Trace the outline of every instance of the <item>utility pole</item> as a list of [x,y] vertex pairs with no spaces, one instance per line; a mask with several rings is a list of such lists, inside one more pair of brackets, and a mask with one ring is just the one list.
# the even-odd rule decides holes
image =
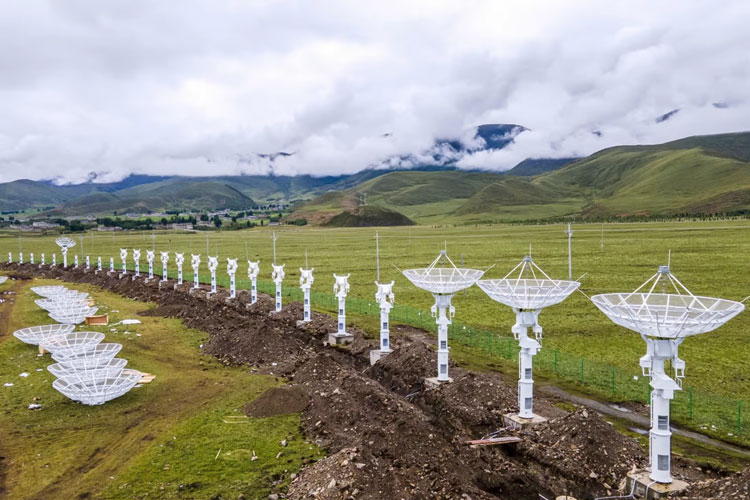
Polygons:
[[568,239],[568,253],[569,275],[569,280],[572,281],[572,243],[571,241],[573,232],[571,228],[571,223],[568,223],[568,228],[566,232]]

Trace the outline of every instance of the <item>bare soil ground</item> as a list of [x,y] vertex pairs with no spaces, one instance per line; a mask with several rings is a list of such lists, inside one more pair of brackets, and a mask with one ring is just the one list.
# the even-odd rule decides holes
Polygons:
[[[548,498],[569,494],[581,500],[618,493],[629,471],[647,466],[647,457],[636,441],[619,433],[597,413],[581,409],[567,414],[538,394],[534,410],[550,419],[547,423],[519,431],[504,430],[502,415],[515,410],[517,389],[495,374],[474,373],[452,366],[453,383],[429,389],[423,381],[436,373],[436,355],[424,332],[406,327],[394,328],[394,351],[371,368],[368,353],[378,346],[354,327],[355,343],[345,348],[327,345],[327,334],[336,330],[334,319],[315,312],[311,323],[298,325],[303,310],[299,303],[288,304],[276,315],[270,298],[262,295],[258,303],[249,306],[249,293],[242,291],[235,300],[227,301],[226,290],[207,298],[205,289],[189,294],[185,286],[177,290],[99,273],[5,264],[0,269],[12,270],[20,276],[36,276],[95,284],[128,297],[156,303],[157,307],[142,313],[181,318],[189,327],[207,331],[211,336],[202,349],[227,364],[249,365],[253,370],[285,377],[291,384],[282,390],[276,389],[244,408],[249,416],[301,411],[305,433],[328,451],[327,457],[307,467],[298,475],[281,498],[358,499],[491,499],[538,500],[540,493]],[[691,467],[690,479],[698,482],[685,499],[747,498],[748,472],[718,480],[707,480]],[[499,435],[519,436],[520,443],[473,448],[465,442],[499,431]]]

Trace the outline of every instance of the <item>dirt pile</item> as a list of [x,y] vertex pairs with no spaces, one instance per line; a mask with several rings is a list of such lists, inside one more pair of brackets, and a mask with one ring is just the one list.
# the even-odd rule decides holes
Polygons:
[[306,391],[299,386],[285,386],[269,389],[244,407],[244,414],[250,417],[268,417],[293,413],[299,413],[305,410],[308,406],[310,402],[310,398]]
[[727,478],[706,481],[693,484],[689,489],[686,495],[682,496],[674,500],[711,500],[746,499],[750,498],[750,468],[747,468]]
[[519,445],[519,450],[539,463],[554,469],[569,480],[583,486],[583,490],[594,491],[602,487],[610,492],[618,489],[622,480],[629,471],[636,468],[642,468],[647,465],[647,459],[643,451],[635,441],[621,434],[598,414],[582,409],[571,414],[525,430],[520,434],[524,439]]

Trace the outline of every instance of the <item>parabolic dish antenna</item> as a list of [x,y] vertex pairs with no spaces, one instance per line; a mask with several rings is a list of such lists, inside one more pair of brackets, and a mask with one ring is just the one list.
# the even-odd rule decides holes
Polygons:
[[72,332],[75,327],[74,325],[62,324],[53,324],[49,325],[42,325],[29,327],[17,330],[13,334],[16,338],[25,343],[32,345],[38,345],[41,341],[59,335],[66,334]]
[[113,378],[119,376],[127,364],[127,360],[120,358],[114,358],[98,365],[84,368],[74,368],[62,363],[57,363],[47,366],[48,371],[57,378],[67,378],[80,381],[93,381],[101,379]]
[[70,357],[92,350],[104,339],[104,334],[97,332],[78,331],[52,337],[40,342],[40,346],[54,355]]
[[53,312],[49,312],[49,316],[55,321],[66,324],[79,324],[85,321],[86,317],[94,315],[98,309],[97,307],[90,307],[86,304],[69,304],[68,308],[64,309],[60,309]]
[[[414,285],[433,294],[436,303],[430,308],[438,326],[438,371],[437,382],[446,382],[450,381],[448,374],[449,355],[448,344],[448,327],[451,323],[451,318],[455,315],[455,310],[451,303],[451,298],[455,293],[471,286],[482,277],[484,271],[474,269],[458,268],[443,249],[438,256],[428,267],[406,270],[402,271],[403,275]],[[444,258],[450,267],[438,267],[438,263]]]
[[673,339],[706,333],[716,329],[743,311],[745,307],[742,303],[731,300],[693,295],[671,272],[668,266],[661,266],[656,274],[631,293],[613,293],[596,295],[590,300],[616,324],[648,337],[667,339]]
[[122,345],[118,343],[97,343],[90,349],[83,351],[72,350],[53,352],[51,357],[57,362],[69,367],[76,369],[85,369],[107,363],[112,359],[120,352]]
[[[531,256],[527,256],[502,279],[479,280],[477,284],[490,298],[513,309],[516,315],[516,322],[512,329],[514,336],[519,342],[521,349],[519,356],[519,377],[518,388],[519,418],[524,419],[542,419],[533,413],[533,357],[541,349],[542,329],[537,319],[542,309],[562,302],[581,285],[578,281],[558,280],[552,279],[532,260]],[[528,328],[532,328],[536,338],[528,337]],[[515,421],[516,416],[508,416]]]
[[[681,390],[681,380],[684,376],[685,363],[678,355],[678,347],[687,337],[709,332],[718,328],[744,310],[743,303],[724,299],[695,296],[672,274],[669,266],[660,266],[657,272],[632,293],[614,293],[595,295],[590,300],[616,324],[639,333],[647,344],[647,354],[639,360],[644,376],[650,376],[651,396],[651,421],[649,455],[650,461],[650,478],[658,483],[671,484],[671,431],[669,423],[670,403],[675,391]],[[670,360],[677,382],[665,373],[665,362]]]
[[58,246],[62,249],[67,250],[67,249],[75,246],[76,244],[75,240],[71,238],[62,236],[63,237],[58,237],[55,241]]
[[52,295],[58,294],[69,290],[65,286],[59,285],[55,285],[53,286],[37,286],[30,288],[33,292],[42,297],[48,298]]
[[59,378],[53,382],[53,387],[67,397],[71,399],[87,405],[99,405],[123,395],[129,391],[140,381],[142,374],[135,370],[126,369],[121,371],[118,376],[92,380],[79,380],[76,376]]

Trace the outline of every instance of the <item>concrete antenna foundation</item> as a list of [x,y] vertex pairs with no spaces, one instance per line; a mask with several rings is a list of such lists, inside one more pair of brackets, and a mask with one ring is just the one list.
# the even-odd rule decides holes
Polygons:
[[[639,361],[644,375],[650,377],[651,395],[651,421],[649,455],[650,468],[648,473],[629,475],[630,484],[635,483],[636,490],[646,482],[658,482],[661,490],[670,492],[679,491],[687,487],[686,483],[673,479],[671,475],[671,450],[670,403],[675,391],[681,390],[685,369],[685,362],[678,357],[678,347],[686,337],[705,333],[715,330],[744,310],[743,303],[730,300],[693,295],[672,273],[669,266],[660,266],[657,272],[632,293],[612,293],[593,296],[591,300],[600,310],[616,324],[640,334],[647,346],[647,353]],[[674,379],[665,372],[665,361],[670,361],[674,372]]]
[[[532,261],[531,256],[527,256],[502,279],[479,280],[477,284],[490,298],[513,309],[517,319],[511,330],[520,347],[519,362],[518,401],[519,413],[506,415],[507,425],[518,426],[547,420],[533,413],[533,358],[541,348],[543,331],[537,319],[542,309],[561,302],[580,286],[579,282],[552,279],[538,266]],[[534,332],[534,338],[528,337],[529,328]]]
[[340,276],[333,274],[335,281],[333,287],[334,293],[338,301],[337,332],[329,334],[329,344],[343,344],[353,342],[353,334],[346,332],[346,298],[350,288],[348,281],[350,274]]
[[[416,286],[431,293],[435,299],[435,303],[431,309],[432,316],[436,319],[438,330],[438,351],[437,358],[438,374],[436,378],[426,380],[433,385],[445,382],[450,382],[449,367],[448,328],[455,313],[455,309],[450,302],[455,293],[471,286],[482,277],[485,271],[463,268],[458,268],[448,256],[446,251],[442,250],[436,259],[426,268],[413,269],[403,271],[404,276]],[[451,267],[436,267],[441,259],[445,259]]]

